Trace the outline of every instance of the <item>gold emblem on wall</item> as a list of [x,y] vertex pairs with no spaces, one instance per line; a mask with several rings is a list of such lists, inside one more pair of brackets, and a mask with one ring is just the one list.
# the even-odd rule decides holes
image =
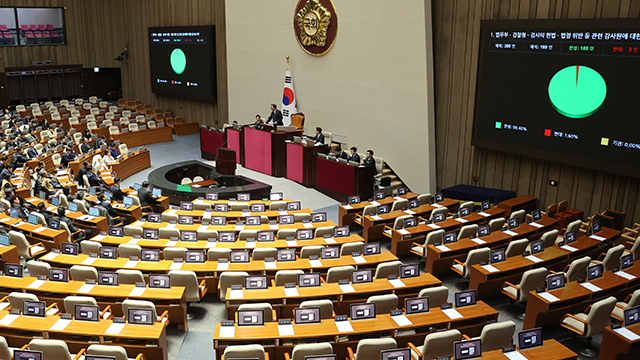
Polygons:
[[294,29],[296,36],[298,42],[304,51],[312,55],[319,56],[326,54],[334,44],[337,31],[337,16],[331,0],[299,0],[294,17]]

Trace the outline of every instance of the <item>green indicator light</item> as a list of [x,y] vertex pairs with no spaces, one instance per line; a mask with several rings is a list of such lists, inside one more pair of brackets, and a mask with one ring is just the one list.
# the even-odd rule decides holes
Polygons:
[[185,71],[187,62],[186,56],[182,50],[178,48],[177,48],[172,51],[172,52],[170,56],[170,60],[171,66],[174,72],[179,75],[183,73]]
[[502,123],[500,122],[496,122],[495,124],[495,128],[500,129],[501,129],[502,125]]
[[557,72],[552,78],[549,84],[548,91],[551,103],[555,110],[566,117],[575,118],[583,118],[591,115],[598,111],[606,98],[607,88],[605,81],[601,75],[595,70],[585,66],[576,65],[567,67]]

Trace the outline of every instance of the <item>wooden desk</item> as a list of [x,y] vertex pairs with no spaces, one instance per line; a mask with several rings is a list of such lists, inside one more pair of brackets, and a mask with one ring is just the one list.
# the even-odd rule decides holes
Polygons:
[[19,263],[19,257],[17,249],[18,248],[14,245],[9,245],[8,247],[6,246],[0,246],[0,261],[4,263],[5,262],[17,264]]
[[132,156],[124,156],[122,160],[109,164],[109,165],[121,180],[123,180],[147,168],[151,167],[150,153],[148,149],[144,151],[139,151],[135,152]]
[[[421,223],[415,227],[404,229],[410,233],[404,234],[395,229],[391,229],[391,252],[398,256],[409,253],[413,243],[424,243],[427,234],[433,231],[441,229],[448,231],[454,230],[466,225],[484,223],[494,218],[502,217],[504,214],[504,210],[494,207],[484,213],[491,215],[486,217],[474,212],[467,216],[459,219],[448,218],[444,221],[436,224],[427,224]],[[463,223],[461,220],[467,220]],[[438,229],[435,225],[439,226]]]
[[519,235],[513,236],[509,235],[501,231],[493,232],[488,236],[479,238],[483,243],[466,238],[462,239],[455,243],[445,245],[449,250],[444,251],[431,244],[426,247],[426,271],[435,274],[448,273],[454,260],[458,260],[464,262],[470,250],[482,247],[498,248],[505,245],[513,239],[527,238],[544,232],[552,228],[557,224],[557,220],[543,216],[541,220],[535,223],[543,225],[542,229],[528,224],[521,224],[518,228],[511,230]]
[[[480,300],[477,305],[465,307],[457,309],[463,318],[452,320],[438,308],[432,308],[428,313],[408,315],[411,325],[403,326],[398,326],[389,314],[380,314],[374,319],[351,321],[354,332],[340,333],[337,329],[334,320],[323,320],[318,324],[293,325],[295,335],[291,336],[280,336],[277,322],[266,323],[262,326],[235,326],[235,336],[231,338],[220,337],[220,324],[216,324],[213,339],[218,360],[227,346],[244,343],[262,343],[272,359],[284,359],[284,352],[290,352],[295,344],[310,338],[316,338],[318,342],[331,341],[335,352],[340,358],[347,357],[346,347],[351,347],[355,349],[358,340],[365,338],[394,337],[398,343],[398,347],[405,347],[407,342],[422,343],[426,334],[437,329],[457,329],[470,336],[477,336],[485,324],[490,321],[496,321],[498,317],[498,312]],[[415,334],[407,335],[398,334],[398,331],[415,330]],[[344,341],[336,342],[337,337],[349,337]]]
[[348,196],[355,195],[360,195],[361,199],[367,199],[373,197],[373,190],[375,170],[375,166],[353,166],[335,161],[337,160],[316,157],[316,177],[315,188],[329,196],[341,202],[346,202]]
[[[166,196],[160,196],[155,202],[154,206],[155,205],[160,208],[160,211],[164,211],[170,209],[169,198]],[[137,196],[137,192],[132,189],[126,188],[121,188],[124,194]]]
[[362,217],[363,237],[368,241],[382,238],[385,225],[393,225],[396,218],[407,215],[418,216],[426,216],[430,215],[432,211],[439,207],[445,207],[452,209],[459,205],[459,201],[450,199],[444,199],[444,201],[436,204],[438,205],[425,204],[413,209],[401,210],[392,211],[386,214],[378,215],[375,217],[368,215]]
[[106,150],[99,150],[97,151],[93,151],[95,152],[90,155],[83,155],[79,156],[78,160],[69,162],[68,167],[71,171],[72,170],[74,175],[78,173],[79,169],[83,166],[83,162],[86,161],[90,164],[92,164],[93,156],[98,155],[103,156]]
[[578,249],[575,253],[557,246],[552,246],[547,248],[542,252],[533,256],[543,261],[537,263],[527,259],[522,256],[514,256],[506,259],[506,261],[492,265],[500,271],[496,272],[490,272],[478,264],[472,266],[470,276],[469,285],[469,289],[476,289],[476,294],[477,298],[485,298],[501,294],[500,290],[506,281],[514,284],[518,284],[524,272],[536,268],[544,267],[549,270],[562,271],[566,265],[575,259],[588,255],[595,259],[603,250],[604,246],[612,242],[621,235],[620,231],[608,228],[604,228],[598,235],[607,238],[602,242],[592,239],[585,235],[579,237],[577,241],[569,246]]
[[[78,211],[74,212],[75,211],[66,210],[65,216],[71,219],[78,227],[86,229],[90,229],[93,231],[104,232],[108,231],[108,219],[105,217],[95,217],[88,215],[82,213]],[[35,197],[31,197],[24,200],[34,206],[36,206],[43,201],[39,198]],[[57,208],[50,203],[45,201],[46,209],[47,211],[55,215],[57,214]]]
[[537,198],[533,196],[526,195],[522,195],[517,197],[507,200],[498,203],[497,207],[504,209],[506,211],[505,215],[506,217],[510,216],[511,212],[521,209],[525,209],[528,213],[537,208]]
[[23,233],[31,243],[35,243],[42,242],[48,250],[61,247],[61,243],[67,241],[67,235],[65,231],[59,230],[54,230],[47,228],[38,231],[34,231],[42,227],[39,225],[33,225],[10,217],[3,213],[0,213],[0,223],[10,230],[15,230]]
[[286,177],[307,187],[312,187],[315,185],[316,175],[316,166],[315,162],[318,153],[329,154],[329,146],[327,145],[315,146],[312,140],[309,140],[306,144],[290,142],[286,144],[286,157],[287,161],[286,168]]
[[29,160],[25,165],[34,170],[38,165],[39,160],[44,162],[44,167],[47,172],[51,172],[54,170],[54,166],[52,158],[53,154],[57,153],[61,155],[62,154],[62,150],[60,151],[55,151],[50,154],[43,157],[40,157]]
[[287,165],[285,140],[292,140],[294,136],[301,136],[302,132],[300,131],[291,132],[259,130],[250,126],[245,126],[242,130],[242,136],[244,140],[244,162],[243,166],[249,169],[257,171],[261,173],[276,177],[282,177],[286,176],[286,165]]
[[173,141],[173,137],[171,127],[159,127],[152,129],[139,130],[137,131],[108,135],[114,140],[120,140],[120,143],[126,143],[130,149],[137,147],[158,143],[170,141]]
[[199,128],[199,124],[196,122],[185,122],[183,123],[175,123],[171,128],[173,129],[173,133],[177,136],[181,136],[190,134],[194,134],[198,133]]
[[[362,213],[365,207],[372,204],[368,201],[361,201],[359,204],[345,205],[341,204],[339,207],[339,226],[347,226],[362,225],[355,222],[355,214]],[[419,195],[414,193],[409,192],[405,195],[399,196],[389,196],[377,201],[380,205],[390,204],[399,199],[411,199],[415,198]]]
[[[234,231],[238,233],[243,230],[272,231],[277,231],[281,229],[307,229],[302,222],[295,222],[297,223],[286,225],[278,225],[278,229],[271,229],[269,224],[253,225],[246,225],[241,229],[234,224],[220,225],[205,225],[194,223],[193,225],[179,224],[174,224],[175,226],[171,228],[183,231],[184,230],[189,231],[206,230],[229,231]],[[140,220],[129,225],[150,229],[157,229],[166,228],[171,225],[168,222],[154,223],[146,221],[142,223]],[[337,226],[330,220],[326,222],[321,222],[311,223],[312,227],[308,229],[316,229],[320,227],[324,227]]]
[[[219,204],[223,204],[242,203],[246,203],[250,205],[253,204],[265,204],[266,208],[268,209],[272,201],[270,200],[265,200],[261,199],[257,200],[243,201],[241,202],[236,200],[232,201],[227,199],[211,200],[199,199],[195,199],[191,202],[196,203],[207,203],[211,205]],[[284,199],[279,201],[291,202],[294,200],[288,199]]]
[[11,184],[14,186],[16,195],[23,198],[31,196],[31,175],[28,166],[22,166],[24,167],[14,169],[14,174],[19,175],[10,179]]
[[[624,337],[609,327],[604,330],[600,351],[599,360],[637,360],[640,356],[640,340],[632,341]],[[636,334],[640,334],[640,323],[628,327],[626,328]]]
[[208,160],[215,160],[217,153],[217,149],[224,144],[224,133],[219,131],[211,130],[201,127],[200,130],[200,141],[201,157]]
[[[561,344],[556,339],[551,339],[543,341],[543,346],[518,351],[529,360],[568,360],[577,359],[577,354]],[[479,359],[494,360],[504,360],[508,358],[503,354],[502,350],[492,350],[494,351],[484,352]]]
[[54,302],[58,304],[61,312],[73,314],[74,309],[64,309],[64,297],[72,295],[89,296],[96,298],[101,309],[108,305],[112,305],[112,313],[117,317],[123,317],[121,301],[128,298],[153,301],[159,314],[169,310],[170,321],[186,331],[188,330],[187,313],[187,305],[184,287],[173,286],[169,289],[156,289],[147,287],[142,295],[132,294],[132,290],[137,286],[128,284],[121,284],[117,286],[104,286],[96,285],[87,292],[81,290],[85,282],[71,280],[67,283],[48,281],[37,287],[29,287],[38,277],[27,277],[19,278],[4,276],[0,276],[0,296],[6,296],[9,292],[25,290],[38,296],[40,300],[47,301],[47,306]]
[[[165,213],[169,213],[177,215],[184,215],[193,216],[195,221],[201,222],[204,216],[226,216],[227,222],[231,221],[234,222],[247,216],[241,211],[229,211],[225,213],[213,212],[208,212],[204,210],[191,210],[193,211],[171,209],[164,212]],[[306,214],[311,214],[313,213],[311,209],[304,209],[293,211],[286,211],[281,214],[278,210],[267,210],[264,212],[249,212],[249,216],[266,216],[270,219],[277,219],[280,215],[297,214],[305,213]]]

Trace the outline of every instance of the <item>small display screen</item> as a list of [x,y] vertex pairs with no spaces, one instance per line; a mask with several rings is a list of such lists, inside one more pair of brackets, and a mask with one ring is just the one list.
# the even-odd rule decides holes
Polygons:
[[332,259],[339,258],[340,256],[340,252],[338,247],[325,247],[321,249],[321,259]]
[[240,201],[250,201],[250,194],[246,193],[238,193],[237,196],[237,200]]
[[180,210],[188,211],[192,211],[193,209],[193,203],[184,201],[181,201],[180,204]]
[[61,252],[62,254],[71,255],[78,255],[78,244],[76,243],[67,243],[65,242],[61,244]]
[[261,217],[259,216],[247,216],[245,219],[246,226],[247,225],[251,225],[256,226],[261,224]]
[[149,215],[148,213],[147,221],[153,223],[160,223],[161,221],[161,214],[157,213],[150,213]]
[[294,202],[288,202],[286,203],[286,207],[287,211],[297,211],[301,209],[301,203],[298,201]]
[[490,210],[491,205],[489,200],[486,200],[481,203],[481,207],[482,211],[485,211]]
[[90,207],[89,210],[89,215],[93,216],[94,217],[98,217],[100,216],[99,211],[99,209],[95,207]]
[[268,279],[266,275],[253,275],[251,276],[245,276],[245,289],[253,290],[256,289],[267,289],[268,287]]
[[159,238],[159,229],[144,229],[143,232],[143,239],[156,240]]
[[198,241],[197,240],[197,232],[195,231],[181,231],[180,233],[181,237],[181,241],[192,242]]
[[435,223],[442,222],[445,220],[446,216],[447,215],[443,212],[437,212],[439,213],[435,213],[433,217],[433,222]]
[[258,203],[254,204],[251,204],[250,208],[251,212],[264,212],[266,211],[266,207],[264,203]]
[[238,320],[238,326],[251,326],[264,325],[264,310],[237,310]]
[[564,235],[564,239],[566,244],[570,244],[576,241],[577,241],[576,234],[576,232],[574,231],[566,231]]
[[143,261],[159,261],[160,256],[159,253],[159,249],[142,249],[140,259]]
[[160,197],[162,196],[162,190],[159,188],[154,188],[152,191],[153,196]]
[[228,204],[215,204],[213,208],[213,211],[216,212],[224,212],[224,213],[228,212]]
[[214,201],[218,200],[218,194],[216,193],[208,193],[205,195],[205,199],[208,200]]
[[49,279],[50,281],[59,282],[68,282],[68,277],[69,271],[68,269],[58,268],[50,268],[49,271]]
[[460,217],[464,217],[470,215],[470,208],[468,207],[461,207],[459,211],[459,215]]
[[259,231],[257,235],[257,240],[260,241],[274,241],[275,236],[273,231]]
[[22,314],[26,316],[41,317],[45,317],[45,311],[46,303],[43,301],[37,301],[23,300],[22,307]]
[[403,227],[405,228],[409,228],[416,227],[418,224],[417,219],[413,217],[411,217],[403,220]]
[[113,272],[106,272],[100,271],[98,275],[98,283],[99,285],[110,286],[117,286],[118,284],[118,277],[117,273]]
[[278,249],[277,252],[277,261],[295,261],[296,259],[296,250],[294,249]]
[[623,270],[633,266],[634,262],[633,255],[632,253],[629,253],[622,256],[621,255],[620,262],[620,269]]
[[246,263],[250,262],[250,259],[249,250],[232,250],[230,256],[230,262],[233,263]]
[[351,279],[353,284],[365,283],[372,282],[373,280],[372,269],[361,269],[357,270],[353,270],[352,273],[352,279]]
[[10,241],[9,236],[5,235],[0,235],[0,245],[4,246],[8,246],[10,245]]
[[420,264],[413,264],[409,265],[404,265],[400,267],[400,277],[403,278],[409,278],[416,277],[420,276],[419,265]]
[[429,297],[419,297],[417,298],[409,298],[405,299],[405,310],[407,315],[412,314],[428,312],[429,310]]
[[596,234],[596,233],[600,232],[601,228],[601,226],[599,220],[595,220],[597,221],[593,221],[591,226],[592,234]]
[[146,309],[136,309],[128,308],[128,320],[129,324],[142,325],[152,325],[156,321],[153,318],[153,311]]
[[381,360],[410,360],[412,359],[411,354],[411,350],[408,348],[403,348],[405,349],[401,349],[385,350],[381,351]]
[[374,199],[377,200],[381,200],[385,198],[385,194],[384,190],[376,190],[378,191],[374,191]]
[[348,204],[353,205],[353,204],[357,204],[361,202],[360,200],[360,196],[359,195],[355,195],[353,196],[349,196],[348,199]]
[[539,346],[543,346],[542,328],[534,328],[534,329],[522,331],[518,332],[519,350],[522,350]]
[[38,218],[37,216],[33,214],[30,214],[29,213],[27,222],[32,225],[38,225]]
[[457,235],[455,231],[451,231],[453,232],[447,232],[444,234],[443,235],[443,244],[448,244],[457,242]]
[[491,231],[490,226],[489,224],[482,224],[484,225],[479,225],[478,230],[478,236],[480,236],[481,237],[490,235]]
[[296,239],[299,240],[310,240],[314,238],[314,236],[313,229],[300,229],[296,230]]
[[69,203],[69,211],[73,212],[77,212],[77,204],[75,203]]
[[590,281],[601,277],[603,273],[603,264],[597,264],[595,265],[589,266],[587,269],[587,280],[589,280]]
[[320,311],[321,311],[320,307],[311,307],[307,308],[295,308],[294,311],[295,324],[299,324],[320,323],[321,321]]
[[[205,254],[204,250],[187,250],[185,253],[185,263],[204,263],[206,258],[205,259]],[[233,252],[232,250],[232,254],[233,256]]]
[[544,245],[543,240],[535,240],[537,241],[532,241],[530,245],[531,253],[531,254],[535,254],[540,253],[544,251]]
[[505,250],[506,249],[499,249],[491,251],[490,255],[490,259],[492,264],[498,263],[506,261]]
[[279,192],[277,193],[271,193],[269,198],[271,202],[272,201],[279,201],[283,200],[283,193],[279,193]]
[[98,322],[99,320],[99,310],[98,306],[92,305],[84,305],[76,304],[74,307],[74,316],[75,320],[85,321],[89,321]]
[[564,274],[555,274],[553,275],[549,275],[547,278],[547,288],[549,291],[564,287],[565,283],[565,279]]
[[278,223],[282,225],[290,224],[294,224],[295,220],[293,215],[280,215],[278,218]]
[[350,304],[350,314],[351,320],[371,319],[376,317],[375,303],[367,303],[363,304]]
[[537,221],[541,219],[542,215],[541,216],[541,212],[538,208],[538,210],[534,210],[532,213],[532,217],[533,221]]
[[193,216],[185,215],[179,215],[178,222],[179,224],[184,225],[192,225],[193,223]]
[[317,213],[312,213],[311,216],[311,221],[315,223],[316,222],[325,222],[327,221],[327,217],[326,212],[321,212]]
[[508,221],[508,229],[511,230],[516,228],[520,225],[519,224],[518,218],[510,218]]
[[123,198],[123,204],[127,207],[131,207],[133,204],[133,198],[127,196]]
[[341,227],[335,227],[334,230],[334,237],[336,238],[343,237],[347,237],[350,235],[350,231],[349,226],[345,226]]
[[13,359],[16,360],[42,360],[42,352],[38,351],[22,350],[14,350],[14,354]]
[[320,277],[320,273],[307,273],[303,274],[299,274],[298,277],[298,281],[299,287],[311,287],[320,286],[321,284]]
[[53,219],[49,221],[49,228],[53,229],[54,230],[60,230],[60,222],[57,220],[53,220]]
[[380,243],[367,243],[363,245],[362,255],[366,256],[371,255],[376,255],[381,253],[381,250]]
[[121,227],[109,227],[109,234],[110,236],[119,237],[123,237],[123,228]]
[[390,207],[387,203],[386,205],[383,205],[377,206],[376,211],[377,215],[379,215],[388,214],[390,211]]
[[211,219],[211,224],[214,225],[225,225],[226,223],[226,217],[224,216],[212,216]]
[[150,274],[149,277],[149,288],[169,289],[171,287],[170,282],[170,275],[166,274]]
[[476,303],[476,292],[475,290],[471,290],[469,291],[459,292],[455,294],[455,306],[458,307],[462,307],[466,306],[475,305]]
[[481,348],[481,340],[470,340],[468,341],[463,341],[455,342],[454,345],[455,356],[455,360],[463,360],[481,357],[482,353]]
[[4,272],[5,276],[15,277],[22,278],[23,276],[23,266],[19,264],[5,263],[4,268]]
[[640,322],[640,306],[636,306],[638,307],[629,308],[624,310],[624,326],[627,327],[637,323]]
[[107,259],[117,259],[118,257],[117,248],[113,247],[108,247],[104,246],[100,248],[100,258]]

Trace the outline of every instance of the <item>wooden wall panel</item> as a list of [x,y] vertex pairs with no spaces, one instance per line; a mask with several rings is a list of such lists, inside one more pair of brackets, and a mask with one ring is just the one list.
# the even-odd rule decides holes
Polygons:
[[[640,206],[639,179],[584,168],[474,147],[470,145],[475,97],[480,24],[481,19],[584,18],[640,17],[640,0],[433,0],[434,51],[437,157],[437,183],[439,189],[459,184],[466,184],[511,190],[521,194],[529,194],[539,197],[541,208],[565,199],[570,200],[570,206],[583,210],[589,214],[609,208],[627,213],[627,223],[640,222]],[[549,186],[549,179],[558,181],[558,187]],[[477,182],[473,181],[474,176],[479,177]]]
[[[197,121],[203,124],[220,127],[227,122],[228,114],[226,67],[226,45],[224,0],[70,0],[3,0],[2,6],[19,6],[66,7],[67,45],[58,46],[0,47],[0,73],[5,67],[29,65],[32,60],[49,59],[56,64],[81,64],[85,67],[120,67],[122,71],[123,96],[141,100],[163,109],[171,109],[174,114],[181,116],[187,121]],[[185,25],[216,25],[216,51],[218,94],[216,103],[209,103],[184,99],[176,99],[154,95],[151,91],[149,62],[148,33],[147,28],[155,26],[182,26]],[[126,46],[130,54],[128,63],[114,61],[116,57],[124,50]]]

